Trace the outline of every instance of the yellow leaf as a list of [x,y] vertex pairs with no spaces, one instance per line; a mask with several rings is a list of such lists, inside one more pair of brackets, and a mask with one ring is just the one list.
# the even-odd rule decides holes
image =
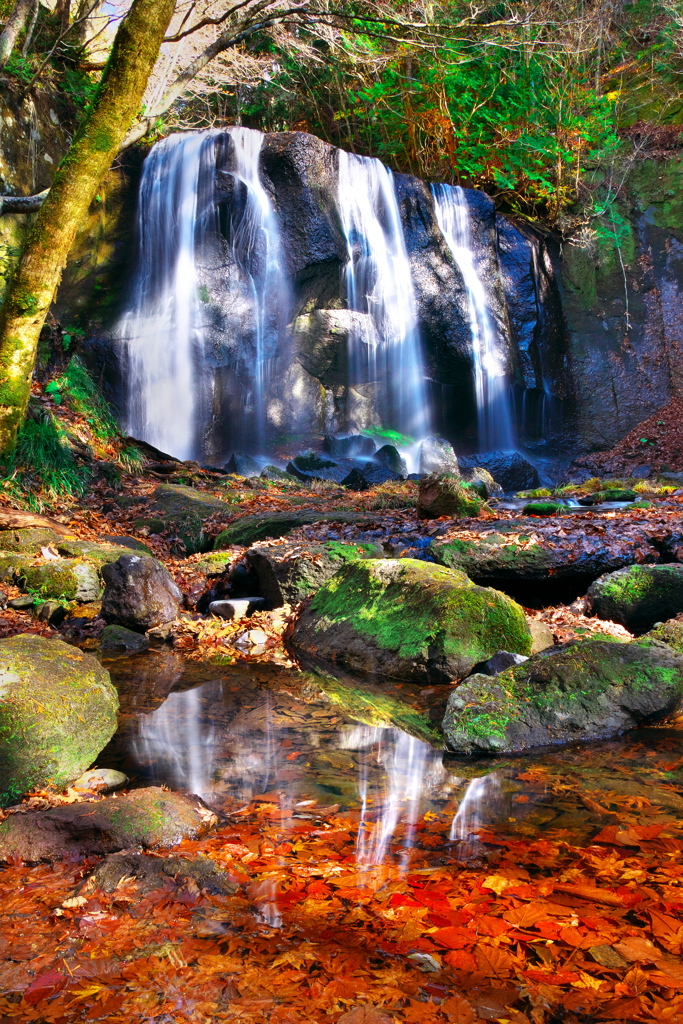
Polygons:
[[511,880],[500,875],[494,875],[487,876],[481,884],[483,888],[487,888],[493,891],[498,895],[501,895],[504,890],[511,884]]
[[602,983],[599,979],[595,978],[583,971],[580,971],[578,980],[571,983],[574,987],[593,990],[597,991],[601,989]]

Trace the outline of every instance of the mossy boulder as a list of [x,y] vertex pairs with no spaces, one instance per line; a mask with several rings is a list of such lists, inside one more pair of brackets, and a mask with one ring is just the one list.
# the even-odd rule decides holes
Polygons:
[[118,697],[107,672],[95,658],[61,641],[30,635],[20,635],[0,642],[0,806],[12,802],[31,789],[51,784],[65,786],[80,776],[112,737],[117,725]]
[[127,653],[137,653],[147,650],[150,646],[150,641],[143,635],[118,625],[110,624],[102,632],[100,640],[100,649],[104,652]]
[[186,839],[197,839],[206,833],[217,821],[216,817],[198,797],[169,792],[157,787],[148,787],[120,796],[106,798],[98,802],[81,802],[58,807],[48,811],[12,815],[0,824],[0,859],[17,858],[30,862],[53,860],[66,856],[82,856],[111,853],[122,849],[171,847]]
[[151,555],[152,553],[146,545],[132,538],[122,538],[121,541],[111,542],[105,539],[97,542],[78,540],[60,540],[56,546],[58,553],[64,557],[75,558],[80,558],[92,563],[98,568],[116,561],[123,554],[128,550]]
[[25,528],[0,531],[0,551],[15,552],[23,554],[36,555],[41,554],[41,548],[49,546],[55,546],[64,541],[64,534],[48,528]]
[[26,556],[15,553],[0,553],[0,581],[13,579],[23,566],[27,565],[31,560]]
[[323,512],[313,509],[256,514],[237,518],[216,537],[214,544],[216,550],[224,549],[231,546],[249,546],[263,540],[281,538],[299,527],[319,522],[340,523],[359,523],[372,518],[366,514],[347,512]]
[[683,565],[676,563],[658,565],[633,565],[602,576],[591,584],[587,594],[587,611],[600,618],[620,623],[632,632],[641,633],[653,627],[656,622],[662,622],[683,611]]
[[88,562],[77,559],[56,559],[38,563],[23,565],[17,573],[19,582],[24,590],[38,593],[39,597],[60,599],[82,603],[96,601],[100,598],[102,591],[97,569]]
[[230,505],[216,497],[192,487],[180,485],[161,484],[154,490],[154,511],[158,512],[165,529],[172,531],[182,542],[188,555],[207,550],[211,547],[211,540],[204,532],[204,521],[215,514],[231,515],[233,511]]
[[608,738],[640,725],[663,720],[678,708],[683,692],[683,659],[664,644],[618,643],[584,640],[574,641],[553,653],[536,655],[523,664],[492,677],[480,674],[469,677],[450,694],[443,723],[444,734],[449,749],[460,754],[502,754],[519,753],[537,747]]
[[500,592],[475,586],[463,573],[413,559],[367,560],[351,561],[321,587],[299,616],[292,634],[292,644],[301,652],[343,665],[350,670],[418,682],[426,680],[440,682],[462,678],[475,665],[501,649],[526,655],[531,651],[532,638],[522,608]]
[[302,551],[300,545],[291,545],[285,541],[277,544],[251,548],[246,554],[247,563],[257,574],[259,594],[265,599],[267,607],[274,608],[287,604],[297,604],[316,591],[346,563],[360,559],[384,557],[384,552],[380,545],[372,543],[349,543],[331,542],[308,546]]
[[418,497],[418,514],[420,518],[437,518],[444,516],[455,518],[478,517],[482,506],[482,502],[475,490],[471,487],[466,486],[455,476],[444,474],[431,474],[420,481]]

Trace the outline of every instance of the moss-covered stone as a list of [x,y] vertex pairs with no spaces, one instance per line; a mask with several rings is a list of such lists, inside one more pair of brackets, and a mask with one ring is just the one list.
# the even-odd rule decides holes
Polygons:
[[274,608],[287,604],[295,605],[316,591],[345,564],[360,559],[384,557],[384,551],[380,545],[371,543],[360,543],[356,544],[335,542],[308,546],[303,552],[300,545],[293,546],[284,541],[279,544],[251,548],[246,555],[247,561],[258,577],[259,592],[265,599],[268,607]]
[[674,563],[661,565],[633,565],[602,576],[591,585],[587,594],[587,606],[589,611],[600,618],[620,623],[633,632],[640,633],[652,628],[656,622],[662,622],[683,611],[683,564]]
[[39,555],[42,547],[55,546],[65,540],[64,535],[48,528],[25,528],[0,531],[0,550],[3,551],[34,555]]
[[50,784],[64,786],[76,779],[87,768],[113,735],[117,722],[118,697],[110,682],[108,673],[94,657],[60,641],[36,636],[20,635],[0,642],[0,805],[6,805],[32,789]]
[[608,488],[593,493],[592,497],[598,502],[635,502],[638,497],[637,493],[632,489],[618,488]]
[[75,559],[56,559],[22,566],[18,575],[19,583],[26,591],[35,592],[42,598],[53,598],[84,603],[98,600],[102,594],[102,588],[96,568],[88,562]]
[[471,676],[451,693],[443,723],[444,732],[449,748],[458,753],[517,753],[531,748],[614,736],[638,725],[662,719],[676,711],[683,694],[683,659],[663,644],[617,643],[584,640],[572,642],[553,654],[535,656],[523,664],[492,677],[479,674]]
[[80,540],[61,540],[57,545],[57,552],[64,557],[75,558],[80,558],[92,563],[98,568],[116,561],[120,556],[128,551],[136,551],[151,555],[152,553],[148,547],[142,543],[131,538],[126,538],[126,543],[93,542]]
[[0,555],[0,581],[12,579],[30,560],[25,556],[14,553],[4,553]]
[[558,502],[548,501],[535,501],[527,504],[523,509],[524,515],[545,516],[554,516],[566,509],[566,506]]
[[111,853],[120,849],[170,847],[185,839],[198,839],[215,824],[217,819],[198,797],[169,792],[157,787],[148,787],[120,796],[110,797],[95,803],[83,802],[62,806],[46,811],[9,816],[0,826],[0,860],[12,857],[31,862],[50,860],[68,855],[75,856]]
[[211,547],[211,542],[204,530],[204,521],[215,514],[231,515],[233,510],[227,503],[211,495],[190,486],[162,484],[155,489],[154,500],[155,511],[159,512],[164,528],[175,533],[182,542],[188,555],[207,550]]
[[322,512],[315,509],[303,509],[283,512],[264,513],[240,517],[236,519],[216,537],[214,544],[215,550],[224,549],[231,546],[248,546],[267,539],[275,539],[284,536],[300,526],[321,522],[338,523],[360,523],[371,518],[366,514],[347,512]]
[[431,474],[420,481],[418,499],[418,515],[422,518],[438,518],[442,516],[448,516],[452,518],[473,518],[478,516],[481,510],[482,502],[473,487],[464,484],[454,476],[446,474]]
[[345,665],[348,669],[416,681],[443,681],[461,678],[476,664],[501,649],[529,655],[532,640],[523,611],[514,601],[494,590],[475,586],[463,573],[413,559],[369,560],[350,562],[318,590],[309,606],[303,610],[294,628],[292,642],[300,651]]
[[640,638],[640,642],[642,643],[648,640],[665,643],[670,647],[678,654],[683,655],[683,620],[676,618],[661,623]]

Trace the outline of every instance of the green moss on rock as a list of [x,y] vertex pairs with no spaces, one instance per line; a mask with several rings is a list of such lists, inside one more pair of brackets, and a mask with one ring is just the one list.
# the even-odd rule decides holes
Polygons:
[[640,643],[650,640],[665,643],[677,653],[683,655],[683,622],[679,619],[672,619],[661,623],[640,638]]
[[642,723],[654,722],[670,715],[678,708],[683,692],[683,659],[663,644],[611,643],[600,641],[574,641],[551,655],[538,655],[523,664],[492,677],[479,674],[471,676],[451,693],[443,723],[448,748],[459,753],[514,753],[537,747],[615,736]]
[[454,518],[475,518],[479,516],[483,503],[472,486],[465,485],[455,476],[447,474],[431,474],[420,480],[418,499],[418,515],[422,518],[438,518],[445,515]]
[[4,530],[0,531],[0,550],[8,552],[15,552],[24,554],[39,555],[42,547],[55,545],[64,540],[64,535],[48,528],[24,528],[20,529]]
[[32,789],[50,784],[62,787],[73,781],[87,768],[113,735],[117,724],[118,697],[107,672],[95,658],[61,641],[26,635],[20,635],[0,642],[0,807],[10,803]]
[[323,512],[313,509],[300,509],[302,510],[258,514],[240,517],[231,522],[228,527],[217,536],[213,547],[218,550],[233,546],[248,546],[266,539],[276,539],[286,535],[301,526],[319,522],[340,523],[360,523],[372,518],[366,514],[350,512]]
[[603,619],[621,623],[634,633],[643,632],[653,627],[655,623],[665,621],[683,610],[683,565],[675,563],[660,565],[633,565],[602,576],[591,585],[587,593],[587,606],[591,613]]
[[19,575],[19,582],[26,591],[37,592],[42,598],[53,598],[84,603],[98,600],[103,593],[96,568],[88,562],[75,559],[59,559],[22,566]]
[[547,516],[552,516],[562,512],[567,507],[560,503],[549,501],[537,501],[528,503],[523,509],[524,515]]
[[478,662],[503,649],[522,654],[530,653],[532,640],[523,611],[515,602],[495,590],[475,586],[463,573],[413,559],[361,560],[348,564],[322,586],[296,623],[292,642],[302,651],[341,663],[351,669],[418,681],[425,679],[440,681],[461,678]]

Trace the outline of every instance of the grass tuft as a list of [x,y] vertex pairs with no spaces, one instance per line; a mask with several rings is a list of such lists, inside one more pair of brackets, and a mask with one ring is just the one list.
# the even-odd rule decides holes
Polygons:
[[41,511],[46,502],[66,498],[74,498],[83,494],[92,476],[90,468],[80,463],[75,456],[64,432],[52,416],[48,415],[39,420],[27,419],[20,428],[14,453],[5,464],[5,473],[0,482],[5,494],[32,510]]

